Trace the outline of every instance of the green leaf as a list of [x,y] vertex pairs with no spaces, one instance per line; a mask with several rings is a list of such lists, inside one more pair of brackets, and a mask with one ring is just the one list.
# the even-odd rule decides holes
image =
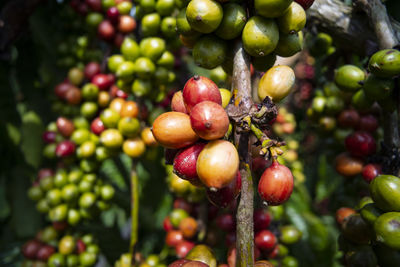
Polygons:
[[21,145],[21,149],[24,155],[26,162],[37,169],[40,166],[42,151],[42,140],[41,136],[44,130],[44,127],[40,118],[34,111],[30,111],[22,115],[21,136],[22,136],[21,141],[22,141]]
[[0,219],[1,221],[8,217],[10,213],[10,206],[7,200],[6,195],[6,181],[5,177],[1,177],[0,180]]

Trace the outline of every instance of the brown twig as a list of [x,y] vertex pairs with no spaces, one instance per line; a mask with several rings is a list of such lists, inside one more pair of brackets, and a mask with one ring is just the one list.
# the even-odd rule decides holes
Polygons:
[[[253,219],[254,191],[250,168],[251,156],[249,152],[250,146],[249,137],[250,131],[244,131],[236,125],[234,133],[234,140],[238,150],[241,163],[240,166],[240,172],[242,179],[242,184],[240,200],[238,205],[236,217],[236,245],[237,253],[236,266],[245,267],[250,267],[254,265],[254,242]],[[234,100],[227,109],[228,113],[231,118],[242,119],[248,116],[253,105],[251,86],[250,63],[250,58],[243,49],[241,42],[237,42],[235,46],[232,86],[232,92],[234,96]]]
[[[341,0],[317,0],[307,12],[308,25],[317,27],[318,29],[331,35],[335,41],[336,45],[342,48],[358,54],[369,55],[378,49],[381,35],[375,35],[374,29],[372,28],[366,15],[359,11],[360,6],[353,7],[345,5]],[[400,23],[388,17],[386,13],[380,8],[384,7],[379,0],[369,1],[370,2],[375,2],[373,6],[374,16],[378,22],[377,27],[382,27],[381,22],[390,21],[394,36],[399,40],[400,34]],[[386,16],[387,19],[382,20],[382,16]],[[376,9],[380,10],[378,14],[376,13]],[[366,2],[366,0],[362,0],[358,2]]]

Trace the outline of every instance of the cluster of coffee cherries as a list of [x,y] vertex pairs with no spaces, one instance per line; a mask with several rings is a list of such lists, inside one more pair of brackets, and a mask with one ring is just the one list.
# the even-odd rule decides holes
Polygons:
[[232,69],[232,57],[228,42],[241,36],[245,51],[252,56],[254,68],[264,70],[272,66],[276,59],[276,55],[288,57],[302,50],[303,44],[303,36],[301,31],[306,23],[306,14],[304,8],[309,8],[308,4],[293,2],[292,0],[272,2],[258,0],[254,2],[254,8],[256,15],[248,18],[245,9],[238,3],[231,2],[227,3],[210,0],[193,0],[181,5],[176,24],[182,43],[187,47],[193,49],[192,53],[195,63],[204,68],[211,69],[221,65],[230,74]]
[[175,61],[174,56],[171,52],[167,50],[165,40],[158,37],[149,37],[141,40],[139,44],[133,39],[126,37],[121,46],[121,54],[112,55],[108,60],[108,67],[111,72],[115,74],[117,81],[116,83],[118,87],[127,92],[132,92],[134,96],[139,97],[146,96],[160,102],[165,96],[167,92],[167,86],[175,80],[175,74],[172,69]]
[[70,5],[78,14],[85,16],[85,20],[88,26],[96,30],[100,39],[111,43],[118,47],[121,45],[126,35],[133,32],[136,28],[136,21],[130,14],[134,4],[129,0],[110,0],[106,1],[98,0],[71,0]]
[[308,51],[303,51],[301,54],[300,59],[294,67],[294,70],[296,78],[296,82],[293,91],[292,97],[290,103],[294,108],[299,109],[303,109],[308,106],[309,102],[314,94],[314,82],[313,82],[315,75],[315,70],[314,65],[316,60],[306,52]]
[[99,211],[108,209],[111,201],[114,195],[114,188],[110,185],[105,183],[94,173],[84,173],[80,168],[74,167],[69,168],[59,168],[54,172],[50,169],[41,169],[36,180],[28,191],[28,196],[33,200],[37,202],[37,210],[42,213],[48,214],[50,221],[55,222],[66,222],[72,226],[76,225],[84,219],[92,219]]
[[65,68],[70,68],[74,66],[94,61],[100,61],[103,55],[101,50],[90,43],[89,38],[85,35],[77,36],[71,36],[62,40],[58,43],[57,50],[57,66]]
[[182,92],[175,93],[171,103],[171,107],[173,111],[164,113],[155,119],[153,124],[152,131],[155,138],[163,147],[170,149],[175,149],[176,154],[173,161],[174,171],[181,178],[189,181],[194,185],[199,186],[203,185],[213,191],[216,191],[229,185],[238,176],[239,159],[237,150],[233,144],[222,139],[227,132],[230,126],[228,115],[222,106],[222,100],[220,91],[216,84],[208,78],[200,76],[195,76],[187,81]]
[[[167,267],[161,260],[159,256],[155,254],[150,254],[145,259],[141,253],[136,253],[134,257],[135,257],[135,262],[136,266],[143,267]],[[132,256],[130,253],[126,253],[121,255],[119,259],[115,262],[114,267],[131,267],[132,265]]]
[[40,231],[35,238],[28,241],[22,246],[22,253],[25,259],[22,266],[27,267],[31,266],[42,267],[61,267],[66,266],[70,267],[77,266],[93,266],[96,264],[100,250],[93,237],[91,234],[82,235],[78,234],[70,235],[61,229],[57,229],[53,226],[48,226]]

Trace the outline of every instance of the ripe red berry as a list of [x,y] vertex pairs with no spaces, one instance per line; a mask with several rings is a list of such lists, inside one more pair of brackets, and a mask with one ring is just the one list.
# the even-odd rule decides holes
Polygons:
[[235,201],[239,194],[241,190],[241,183],[242,185],[241,179],[240,172],[238,172],[237,176],[229,185],[222,188],[217,191],[213,191],[208,188],[206,192],[208,200],[213,204],[218,207],[224,208],[231,204]]
[[176,247],[176,245],[180,243],[183,239],[183,235],[181,231],[175,230],[170,230],[172,231],[168,231],[167,234],[165,243],[170,247]]
[[75,150],[75,145],[72,141],[66,140],[65,140],[61,142],[56,146],[56,150],[55,152],[57,157],[66,157],[71,155],[74,154]]
[[176,256],[179,258],[184,258],[188,253],[195,245],[194,243],[189,241],[183,240],[177,244],[175,248]]
[[78,241],[77,239],[76,246],[76,250],[77,254],[81,254],[82,253],[86,250],[86,246],[84,242],[80,239]]
[[339,126],[345,128],[353,128],[359,125],[360,119],[360,117],[357,111],[352,109],[348,109],[350,110],[343,110],[339,115],[337,119]]
[[179,177],[188,181],[195,185],[202,185],[197,174],[196,168],[198,156],[206,144],[204,143],[197,143],[179,151],[176,155],[173,163],[174,171]]
[[262,230],[255,235],[255,243],[257,247],[258,248],[263,251],[269,251],[273,250],[277,243],[277,239],[275,235],[271,232],[267,230]]
[[259,194],[263,200],[267,202],[267,204],[272,206],[279,205],[285,202],[289,199],[291,194],[293,190],[293,176],[290,170],[285,166],[280,164],[275,160],[271,165],[271,166],[266,169],[259,180],[258,189]]
[[113,83],[113,81],[110,76],[106,74],[101,74],[101,73],[96,75],[92,78],[91,82],[99,87],[100,90],[107,90]]
[[114,6],[115,7],[110,7],[107,11],[107,17],[113,24],[117,24],[118,23],[120,14],[118,8]]
[[98,34],[101,39],[108,40],[108,41],[113,39],[115,35],[115,29],[111,22],[108,20],[103,20],[98,26]]
[[234,231],[235,229],[235,219],[232,214],[226,213],[228,214],[223,214],[219,215],[216,219],[216,225],[222,230],[226,232]]
[[90,80],[97,74],[99,74],[101,71],[101,67],[99,63],[95,62],[90,62],[85,66],[84,73],[85,77]]
[[362,116],[360,120],[359,126],[359,130],[364,131],[366,131],[372,133],[376,131],[378,129],[379,125],[378,119],[373,115],[369,114],[368,115]]
[[171,231],[174,228],[171,222],[169,217],[168,216],[164,218],[163,223],[163,229],[167,232]]
[[36,258],[41,261],[47,261],[50,256],[55,253],[55,248],[53,246],[47,245],[43,245],[38,251],[36,257]]
[[382,174],[382,168],[380,164],[368,164],[364,166],[362,170],[362,175],[364,180],[369,183],[375,178],[379,175]]
[[65,82],[62,82],[55,87],[54,92],[57,97],[61,99],[65,99],[66,92],[72,87],[74,86],[69,83]]
[[94,134],[99,135],[105,130],[105,127],[103,123],[99,117],[98,117],[92,121],[91,126],[91,130]]
[[64,117],[59,117],[56,122],[57,129],[61,135],[62,135],[65,137],[70,137],[75,129],[75,127],[72,121]]
[[38,174],[38,178],[39,180],[46,177],[52,176],[54,175],[54,171],[52,169],[48,168],[43,168],[39,170]]
[[374,139],[370,133],[361,131],[358,131],[353,133],[346,137],[345,142],[346,149],[354,156],[362,157],[370,155],[375,153],[376,151],[376,144]]
[[270,224],[271,220],[271,217],[267,210],[263,209],[258,209],[256,210],[255,210],[253,215],[254,221],[254,230],[257,231],[264,230],[268,228]]
[[205,77],[195,75],[195,76],[187,81],[184,87],[183,92],[183,98],[186,108],[189,113],[194,106],[203,101],[211,101],[216,103],[220,105],[222,104],[222,100],[220,92],[218,86],[211,80]]
[[314,0],[295,0],[295,2],[296,2],[302,6],[304,10],[306,10],[311,7],[311,6],[314,2]]
[[30,240],[24,244],[22,248],[22,252],[25,258],[30,259],[35,259],[37,255],[37,253],[41,247],[42,245],[39,241],[35,240]]
[[56,136],[56,132],[50,131],[45,131],[42,135],[42,139],[46,144],[53,143],[55,142]]

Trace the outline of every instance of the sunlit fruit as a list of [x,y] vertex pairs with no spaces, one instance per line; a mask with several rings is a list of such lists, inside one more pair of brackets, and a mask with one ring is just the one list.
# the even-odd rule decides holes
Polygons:
[[288,9],[286,10],[282,16],[277,19],[279,28],[279,31],[285,34],[293,34],[303,29],[306,23],[306,14],[302,6],[295,2],[292,2]]
[[203,101],[192,108],[190,115],[191,126],[198,136],[203,139],[208,140],[213,140],[218,139],[223,137],[228,130],[229,126],[229,119],[227,114],[221,105],[214,102],[208,101]]
[[370,164],[365,165],[362,170],[362,175],[364,180],[369,183],[376,177],[381,174],[382,174],[382,168],[380,164],[374,164],[370,163]]
[[184,113],[188,113],[186,109],[185,104],[183,100],[183,96],[182,91],[177,91],[173,96],[171,102],[171,107],[172,111],[180,112]]
[[400,52],[395,49],[384,49],[386,50],[381,50],[372,55],[369,61],[368,65],[369,71],[377,76],[386,78],[395,76],[400,74]]
[[190,145],[194,143],[198,140],[198,136],[193,130],[190,123],[190,119],[189,115],[179,112],[166,112],[157,117],[153,124],[152,131],[155,139],[163,146],[167,148],[181,148]]
[[356,213],[357,212],[353,209],[348,207],[342,207],[336,211],[336,222],[340,225],[342,224],[345,219],[351,215]]
[[353,92],[361,88],[362,87],[362,83],[365,79],[365,74],[361,69],[356,66],[352,65],[343,65],[335,71],[335,82],[338,87],[343,90]]
[[273,67],[266,72],[262,77],[259,83],[258,91],[258,95],[261,100],[268,96],[275,102],[278,102],[287,96],[290,92],[294,85],[295,80],[295,76],[293,71],[290,67],[282,65],[284,66],[277,66]]
[[210,188],[216,189],[220,189],[227,185],[236,177],[239,166],[239,158],[238,153],[234,145],[228,141],[220,140],[216,140],[208,143],[203,149],[200,153],[198,158],[196,167],[198,176],[204,185]]
[[141,138],[137,137],[138,138],[129,139],[125,140],[122,147],[124,153],[129,156],[133,158],[135,158],[139,157],[144,153],[146,149],[146,145],[145,144]]
[[65,137],[70,137],[75,129],[75,127],[72,121],[64,117],[59,117],[56,122],[58,132],[59,132]]
[[258,190],[259,194],[264,201],[269,205],[274,206],[279,205],[285,202],[289,199],[291,194],[293,190],[293,176],[290,170],[286,166],[279,164],[276,160],[264,172],[261,177],[258,186]]
[[377,240],[383,243],[387,246],[393,249],[400,250],[400,212],[389,212],[385,213],[378,217],[374,224],[374,229],[377,236]]
[[189,23],[192,28],[197,31],[203,33],[209,33],[213,31],[218,27],[222,20],[223,16],[223,10],[221,6],[217,1],[209,0],[194,0],[189,2],[186,11],[186,16]]
[[174,171],[177,175],[183,179],[187,180],[195,185],[200,185],[201,183],[197,174],[196,168],[198,156],[206,144],[204,143],[197,143],[193,145],[183,149],[180,151],[178,153],[175,157],[173,165],[174,167]]
[[372,198],[377,206],[384,211],[400,211],[400,197],[399,199],[400,191],[400,180],[398,177],[391,175],[379,175],[371,181],[369,186]]
[[192,108],[199,103],[205,101],[211,101],[216,103],[220,105],[222,104],[221,94],[220,94],[218,86],[211,80],[205,77],[196,75],[188,80],[185,85],[182,93],[184,102],[187,110],[190,114]]
[[363,162],[359,159],[351,156],[345,153],[338,155],[335,160],[335,167],[337,172],[342,175],[348,177],[354,176],[361,173],[363,166]]

